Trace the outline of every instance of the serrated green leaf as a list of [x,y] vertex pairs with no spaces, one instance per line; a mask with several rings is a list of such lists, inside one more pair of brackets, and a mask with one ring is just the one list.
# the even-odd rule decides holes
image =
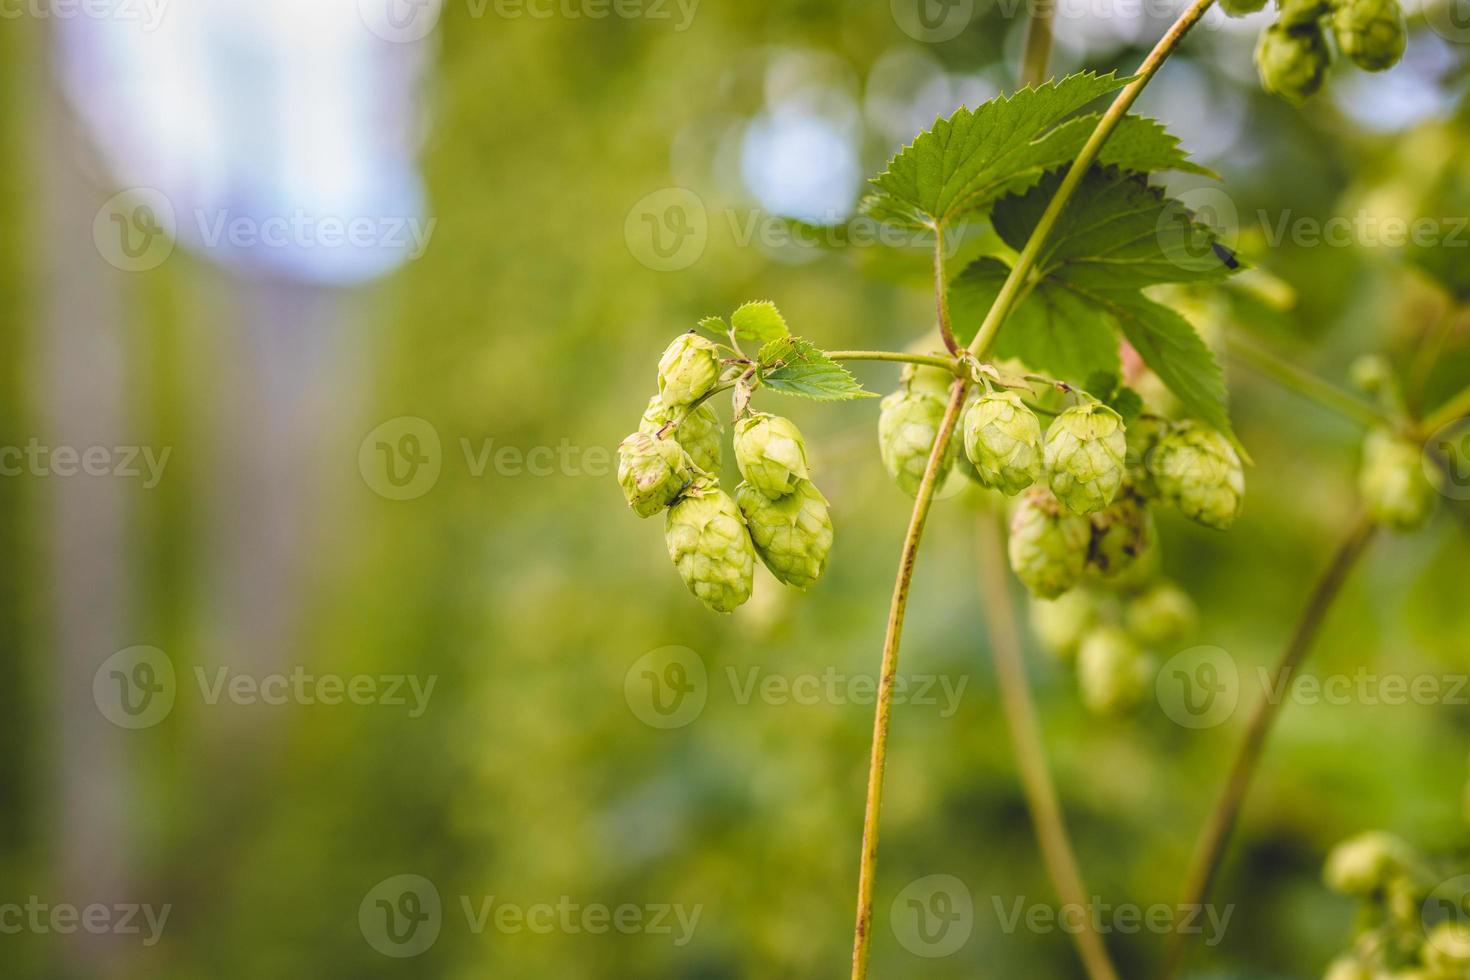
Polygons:
[[737,341],[749,340],[761,345],[790,336],[790,332],[784,319],[774,304],[768,301],[746,302],[733,313],[731,320]]
[[709,316],[698,321],[697,327],[713,337],[723,342],[729,342],[729,333],[726,324],[719,316]]
[[864,389],[849,372],[814,345],[798,337],[790,336],[768,342],[758,354],[758,372],[762,385],[776,392],[825,401],[838,401],[877,396]]
[[1113,395],[1108,404],[1123,418],[1125,425],[1130,424],[1142,414],[1144,404],[1141,396],[1133,388],[1123,387]]
[[1095,398],[1106,403],[1110,401],[1119,388],[1119,379],[1118,373],[1102,370],[1091,372],[1083,387],[1086,392]]
[[[1094,372],[1103,371],[1116,375],[1121,369],[1114,323],[1094,306],[1057,284],[1041,281],[1015,306],[995,341],[991,352],[998,358],[1017,358],[1033,369],[1080,386]],[[981,258],[966,268],[950,287],[950,306],[956,334],[962,343],[969,341],[989,310],[1009,270],[1003,262],[993,258]]]
[[1143,173],[1169,171],[1184,172],[1219,179],[1219,175],[1212,170],[1189,160],[1188,155],[1182,148],[1179,139],[1168,132],[1162,124],[1148,117],[1131,114],[1123,119],[1104,145],[1096,161],[1100,164]]
[[1058,128],[1058,124],[1094,100],[1121,87],[1129,80],[1087,72],[994,99],[972,111],[964,106],[904,147],[872,182],[877,190],[864,201],[864,210],[879,220],[912,227],[943,223],[970,211],[980,209],[1004,194],[1024,190],[1046,171],[1073,159],[1087,136],[1078,126]]

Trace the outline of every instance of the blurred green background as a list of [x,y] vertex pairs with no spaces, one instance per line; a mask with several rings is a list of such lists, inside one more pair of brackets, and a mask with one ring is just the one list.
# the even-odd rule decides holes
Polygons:
[[[0,930],[2,972],[11,977],[834,977],[846,975],[872,707],[853,698],[744,697],[748,678],[873,677],[908,501],[885,477],[875,451],[876,402],[786,406],[805,431],[839,531],[829,575],[807,596],[760,577],[754,601],[728,619],[705,612],[670,569],[658,525],[629,515],[606,460],[654,391],[656,358],[673,335],[749,299],[774,299],[795,331],[828,348],[904,348],[933,328],[925,253],[863,244],[782,245],[784,218],[843,224],[866,176],[936,115],[1013,88],[1024,20],[983,4],[956,36],[926,42],[904,4],[699,3],[691,18],[515,16],[449,0],[408,90],[381,75],[351,107],[370,127],[407,124],[434,232],[425,254],[365,283],[324,282],[230,262],[187,242],[147,271],[121,271],[94,245],[93,217],[128,180],[113,173],[95,120],[124,112],[131,76],[62,83],[79,27],[36,15],[0,21],[0,445],[171,447],[162,480],[26,474],[0,479],[0,742],[0,903],[143,903],[172,909],[160,936]],[[1305,111],[1260,94],[1249,53],[1262,20],[1206,22],[1140,103],[1224,176],[1225,223],[1245,258],[1291,286],[1294,302],[1236,323],[1288,358],[1340,382],[1357,353],[1383,350],[1429,406],[1470,380],[1470,319],[1448,289],[1393,248],[1270,242],[1273,221],[1378,212],[1462,217],[1467,211],[1466,49],[1415,17],[1406,64],[1373,78],[1343,70]],[[1168,903],[1258,686],[1354,507],[1359,429],[1231,363],[1233,415],[1253,458],[1245,516],[1224,536],[1164,517],[1165,567],[1200,603],[1199,642],[1228,650],[1247,682],[1232,722],[1199,732],[1175,726],[1155,705],[1126,723],[1088,717],[1067,672],[1037,650],[1028,658],[1058,782],[1090,888],[1108,903]],[[876,977],[1080,977],[1064,934],[1002,927],[996,903],[1055,904],[1030,831],[997,701],[977,590],[973,505],[956,496],[937,506],[918,570],[900,671],[961,689],[957,702],[898,706],[889,761],[873,971]],[[1436,855],[1465,854],[1468,713],[1464,704],[1289,706],[1273,739],[1216,897],[1234,911],[1223,941],[1194,958],[1197,977],[1314,977],[1349,938],[1351,905],[1319,884],[1323,853],[1345,835],[1384,826]],[[1417,535],[1379,539],[1317,642],[1309,672],[1456,677],[1467,673],[1466,507],[1458,504]],[[195,677],[196,673],[434,678],[427,705],[210,702]],[[891,908],[910,882],[936,873],[958,877],[974,897],[974,931],[952,956],[917,956],[891,928]],[[93,695],[94,678],[113,654],[143,644],[164,652],[178,675],[172,711],[137,731],[109,722]],[[690,936],[643,931],[477,927],[465,911],[496,905],[673,906],[699,916]],[[1062,16],[1056,70],[1132,68],[1173,13],[1138,19],[1110,9]],[[375,888],[398,874],[427,878],[443,902],[436,942],[417,957],[384,956],[369,933]],[[645,723],[640,663],[666,646],[688,648],[706,669],[703,711],[672,729]],[[438,480],[410,500],[385,497],[370,434],[411,416],[438,435]],[[706,216],[703,251],[662,262],[652,239],[672,187],[691,191]],[[1149,933],[1106,937],[1125,977],[1147,976],[1162,942]],[[562,448],[549,472],[491,454],[502,449]],[[257,61],[203,58],[191,71],[232,72],[247,93]],[[1424,263],[1464,285],[1465,255],[1436,251]],[[266,98],[210,110],[228,132],[231,112],[270,113]],[[857,370],[880,393],[897,384],[894,368]]]

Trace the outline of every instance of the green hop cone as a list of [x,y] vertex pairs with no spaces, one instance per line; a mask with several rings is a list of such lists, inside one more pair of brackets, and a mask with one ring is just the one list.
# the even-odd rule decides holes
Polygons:
[[734,500],[713,482],[702,482],[689,490],[668,511],[666,521],[666,542],[670,557],[683,580],[692,593],[713,611],[728,613],[747,601],[751,596],[755,555],[753,546],[742,516]]
[[[880,453],[886,469],[905,493],[916,496],[947,407],[946,399],[929,393],[900,390],[885,397],[881,403],[879,425]],[[957,443],[952,438],[942,458],[938,481],[941,485],[952,467],[957,450]]]
[[1330,12],[1336,0],[1277,0],[1278,22],[1281,27],[1294,29],[1317,24]]
[[1011,520],[1007,554],[1013,571],[1036,598],[1055,599],[1077,585],[1084,572],[1091,531],[1087,518],[1066,513],[1055,498],[1045,491],[1033,490],[1021,498]]
[[795,425],[786,418],[764,413],[755,413],[735,423],[733,439],[736,463],[743,478],[755,488],[769,497],[776,498],[792,492],[800,482],[810,477],[803,437]]
[[1324,880],[1330,888],[1344,894],[1358,896],[1369,896],[1386,888],[1392,880],[1411,871],[1418,862],[1412,848],[1400,838],[1382,831],[1370,831],[1358,835],[1339,844],[1330,852],[1324,868]]
[[931,366],[913,363],[906,363],[901,372],[902,387],[907,391],[934,394],[946,400],[956,377],[952,372]]
[[974,466],[981,484],[1013,496],[1028,488],[1042,476],[1041,428],[1037,417],[1023,402],[1019,395],[1011,391],[987,392],[973,400],[966,410],[963,421],[965,455]]
[[1430,932],[1423,953],[1424,964],[1434,978],[1462,978],[1470,974],[1470,925],[1460,921],[1448,920],[1436,924]]
[[1085,589],[1075,589],[1054,599],[1032,599],[1029,610],[1029,621],[1040,643],[1064,662],[1069,662],[1075,657],[1078,647],[1097,619],[1098,609],[1096,597]]
[[1168,420],[1154,415],[1142,415],[1126,427],[1125,438],[1126,450],[1125,487],[1135,495],[1147,501],[1158,497],[1158,490],[1148,469],[1148,462],[1159,442],[1169,430],[1171,425]]
[[1324,980],[1374,980],[1372,972],[1354,957],[1344,956],[1334,960],[1329,966],[1324,976]]
[[1300,25],[1288,27],[1284,21],[1272,25],[1262,32],[1255,53],[1255,58],[1262,85],[1265,90],[1295,104],[1301,104],[1321,87],[1331,60],[1331,54],[1318,21],[1311,20]]
[[1122,484],[1126,451],[1126,438],[1123,420],[1117,412],[1100,404],[1088,404],[1069,408],[1053,420],[1045,436],[1044,461],[1052,491],[1067,509],[1076,514],[1092,514],[1105,508],[1112,502]]
[[1088,634],[1080,646],[1077,656],[1078,683],[1084,705],[1095,714],[1113,716],[1127,713],[1139,706],[1147,697],[1153,671],[1152,661],[1126,632],[1114,626],[1100,626]]
[[1339,49],[1358,67],[1366,71],[1380,71],[1388,69],[1398,62],[1404,53],[1406,42],[1406,25],[1404,13],[1398,0],[1343,0],[1334,10],[1331,23]]
[[1088,569],[1105,579],[1115,580],[1129,572],[1152,550],[1156,536],[1152,517],[1145,506],[1135,498],[1124,495],[1103,510],[1090,516],[1091,540],[1087,563]]
[[1192,520],[1218,530],[1228,530],[1239,513],[1244,494],[1244,474],[1240,457],[1227,439],[1219,432],[1196,422],[1187,421],[1178,424],[1160,440],[1149,459],[1149,470],[1162,498]]
[[1265,8],[1266,0],[1221,0],[1220,6],[1227,15],[1234,17],[1242,17]]
[[630,506],[639,517],[650,517],[672,504],[675,499],[692,481],[693,473],[688,456],[674,439],[657,437],[639,431],[627,437],[619,446],[618,481]]
[[1152,647],[1161,647],[1181,642],[1191,634],[1197,623],[1197,612],[1194,602],[1184,590],[1172,582],[1162,581],[1128,599],[1124,608],[1124,623],[1129,632],[1142,644]]
[[667,406],[687,405],[705,396],[717,385],[721,367],[718,347],[714,342],[691,331],[676,338],[665,351],[659,362],[659,395]]
[[737,503],[748,525],[757,555],[779,581],[805,591],[818,580],[824,571],[833,542],[834,532],[826,500],[810,480],[799,480],[793,492],[774,500],[751,483],[741,483],[736,492]]
[[[661,431],[670,436],[683,448],[697,468],[711,475],[716,475],[720,472],[722,456],[721,428],[717,415],[709,405],[701,405],[688,412],[682,407],[671,407],[663,403],[661,396],[655,395],[650,400],[640,422],[639,431],[657,436]],[[670,432],[664,432],[667,427],[681,417],[682,421]]]
[[1437,488],[1429,481],[1421,464],[1421,456],[1418,446],[1380,428],[1369,433],[1365,439],[1362,465],[1359,475],[1359,488],[1371,515],[1377,520],[1400,531],[1413,531],[1423,526],[1435,509]]

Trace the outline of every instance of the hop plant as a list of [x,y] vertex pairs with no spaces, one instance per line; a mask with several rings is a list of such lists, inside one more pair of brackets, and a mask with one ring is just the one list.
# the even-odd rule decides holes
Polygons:
[[1115,411],[1101,404],[1088,404],[1067,409],[1054,419],[1046,434],[1044,455],[1051,491],[1071,513],[1087,515],[1102,510],[1112,502],[1122,483],[1126,450],[1125,428],[1121,416]]
[[1091,537],[1087,567],[1105,579],[1115,579],[1133,569],[1154,546],[1155,535],[1152,517],[1142,503],[1133,497],[1125,495],[1100,512],[1090,515]]
[[791,493],[773,499],[751,483],[743,483],[736,489],[736,500],[749,528],[757,555],[779,581],[805,591],[818,580],[825,569],[833,541],[834,532],[826,500],[810,480],[800,479]]
[[1169,430],[1170,424],[1166,419],[1152,415],[1142,415],[1128,425],[1125,434],[1126,454],[1125,487],[1135,495],[1144,500],[1151,500],[1158,497],[1158,490],[1149,471],[1148,463],[1159,442]]
[[[905,493],[916,497],[948,405],[942,397],[925,391],[902,389],[884,397],[880,407],[879,432],[880,453],[886,469]],[[952,439],[944,452],[938,475],[940,483],[946,478],[953,464],[957,449]]]
[[1404,12],[1398,0],[1342,0],[1333,11],[1331,24],[1339,49],[1358,67],[1366,71],[1383,71],[1400,61],[1406,46],[1406,28]]
[[1436,502],[1436,487],[1429,482],[1421,465],[1420,452],[1415,445],[1386,430],[1378,429],[1369,433],[1365,439],[1362,465],[1359,475],[1359,488],[1369,511],[1375,519],[1400,531],[1413,531],[1423,526],[1433,512]]
[[1385,889],[1393,879],[1410,872],[1418,862],[1411,846],[1396,836],[1380,831],[1368,831],[1341,843],[1329,854],[1324,870],[1324,879],[1329,887],[1345,895],[1368,896]]
[[1041,490],[1032,490],[1022,497],[1012,517],[1008,545],[1008,557],[1013,570],[1034,596],[1048,599],[1060,596],[1078,584],[1084,572],[1091,531],[1087,518],[1065,512],[1054,496]]
[[1331,61],[1331,54],[1319,23],[1315,19],[1290,27],[1284,19],[1262,31],[1255,53],[1255,58],[1263,89],[1298,105],[1320,89]]
[[[714,410],[708,405],[699,405],[692,410],[666,405],[660,395],[653,395],[640,421],[640,431],[651,435],[668,434],[686,451],[695,467],[711,475],[718,475],[722,459],[721,426]],[[676,422],[671,433],[665,431]]]
[[1041,429],[1037,417],[1023,402],[1019,395],[1011,391],[987,392],[971,402],[964,415],[964,444],[966,457],[973,464],[980,484],[1013,496],[1035,483],[1042,475]]
[[618,481],[630,506],[637,515],[644,518],[650,517],[671,505],[693,479],[692,465],[686,453],[674,439],[657,437],[643,432],[637,432],[627,437],[619,446]]
[[1266,0],[1221,0],[1221,7],[1227,15],[1235,17],[1243,17],[1263,9],[1266,4]]
[[1433,978],[1462,978],[1470,973],[1470,927],[1459,921],[1446,920],[1436,924],[1429,934],[1423,952],[1424,964]]
[[681,335],[672,342],[661,357],[658,367],[660,396],[667,406],[680,406],[690,404],[707,395],[718,384],[721,366],[718,346],[714,342],[691,331]]
[[1064,662],[1074,659],[1078,648],[1085,636],[1098,619],[1097,597],[1085,589],[1074,589],[1054,599],[1031,599],[1029,611],[1029,621],[1040,643]]
[[1088,634],[1081,644],[1077,656],[1078,681],[1083,703],[1090,711],[1102,715],[1119,715],[1131,711],[1144,701],[1148,692],[1152,670],[1152,663],[1136,642],[1123,630],[1115,626],[1100,626]]
[[708,480],[691,487],[667,512],[665,535],[670,558],[689,590],[714,612],[728,613],[746,602],[751,596],[755,552],[743,518],[734,500],[713,482]]
[[1178,424],[1160,440],[1150,457],[1149,469],[1162,498],[1177,508],[1186,516],[1206,526],[1220,530],[1228,529],[1238,515],[1244,495],[1244,477],[1242,463],[1234,448],[1222,434],[1201,424],[1190,421]]
[[1354,957],[1344,956],[1333,961],[1324,975],[1324,980],[1374,980],[1372,972]]
[[1194,603],[1186,592],[1176,584],[1162,580],[1142,592],[1129,598],[1124,607],[1124,623],[1129,632],[1141,643],[1151,647],[1162,647],[1182,641],[1194,630],[1197,620],[1197,613]]
[[764,413],[753,413],[734,424],[734,448],[736,463],[743,478],[758,491],[773,499],[790,493],[809,477],[804,440],[796,426],[786,418]]

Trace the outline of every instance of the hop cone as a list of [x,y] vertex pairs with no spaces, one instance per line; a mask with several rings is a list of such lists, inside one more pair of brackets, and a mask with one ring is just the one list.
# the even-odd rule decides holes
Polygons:
[[[900,390],[885,397],[881,404],[879,427],[880,451],[885,467],[903,491],[912,496],[916,496],[947,407],[945,398],[924,392]],[[958,448],[952,439],[942,458],[938,479],[941,484],[951,469]]]
[[1165,419],[1151,415],[1143,415],[1128,425],[1125,435],[1126,451],[1125,485],[1136,495],[1144,499],[1152,499],[1158,497],[1158,490],[1148,470],[1148,462],[1162,437],[1169,431],[1170,423]]
[[1463,922],[1451,919],[1438,923],[1429,934],[1427,943],[1424,948],[1424,962],[1432,978],[1452,978],[1463,977],[1470,973],[1470,927]]
[[792,492],[800,482],[808,479],[809,473],[803,436],[789,419],[764,413],[755,413],[734,424],[734,447],[736,462],[742,477],[755,488],[769,497],[776,498]]
[[1262,32],[1255,54],[1255,58],[1263,89],[1298,105],[1320,88],[1331,60],[1331,54],[1319,24],[1314,20],[1290,28],[1283,23],[1273,24]]
[[955,375],[949,371],[926,365],[906,363],[901,373],[901,380],[904,390],[932,394],[947,400],[951,387],[955,380]]
[[1266,0],[1221,0],[1221,7],[1227,15],[1235,17],[1242,17],[1260,10],[1264,8]]
[[1065,662],[1073,659],[1082,640],[1097,620],[1097,598],[1085,589],[1075,589],[1051,600],[1033,599],[1030,604],[1029,619],[1033,630],[1041,644]]
[[1333,961],[1324,975],[1324,980],[1374,980],[1372,972],[1354,957],[1344,956]]
[[1012,569],[1035,597],[1049,599],[1060,596],[1078,583],[1084,571],[1090,536],[1090,525],[1086,518],[1064,513],[1056,499],[1043,491],[1033,490],[1021,498],[1011,520],[1008,553]]
[[683,449],[671,438],[657,438],[642,431],[627,437],[619,446],[618,481],[630,506],[639,517],[647,518],[668,507],[693,478],[690,462]]
[[687,405],[709,393],[718,383],[720,368],[719,352],[716,343],[692,332],[679,335],[668,347],[659,362],[659,390],[662,400],[669,406]]
[[1422,527],[1432,513],[1436,503],[1436,488],[1428,480],[1421,466],[1420,453],[1416,446],[1385,430],[1374,430],[1365,438],[1363,463],[1359,475],[1359,487],[1369,511],[1375,519],[1400,531],[1411,531]]
[[683,580],[692,593],[714,611],[728,613],[749,599],[752,589],[754,550],[741,514],[734,501],[714,483],[706,483],[691,489],[669,509],[666,520],[666,541],[670,557]]
[[1368,71],[1380,71],[1390,68],[1400,60],[1406,46],[1406,26],[1404,14],[1398,0],[1345,0],[1335,8],[1332,19],[1332,27],[1340,50],[1361,69]]
[[1183,422],[1174,427],[1159,443],[1151,456],[1149,468],[1162,497],[1188,517],[1206,526],[1221,530],[1228,529],[1238,515],[1244,496],[1244,476],[1240,458],[1227,439],[1219,432],[1194,422]]
[[1412,848],[1398,837],[1381,831],[1368,831],[1342,842],[1330,852],[1324,870],[1324,880],[1330,888],[1347,895],[1368,896],[1384,888],[1394,879],[1412,872],[1418,861]]
[[1126,628],[1140,643],[1155,647],[1165,646],[1183,641],[1193,630],[1197,621],[1197,613],[1193,601],[1183,589],[1171,582],[1158,582],[1147,590],[1129,599],[1124,607],[1124,620]]
[[824,571],[833,541],[834,532],[825,498],[809,480],[799,480],[794,491],[774,500],[750,483],[742,483],[735,492],[738,506],[746,521],[757,553],[763,562],[779,581],[803,590],[814,584]]
[[697,468],[709,474],[717,475],[721,467],[722,452],[720,423],[713,409],[707,405],[701,405],[686,414],[682,407],[672,407],[665,404],[658,394],[651,398],[640,423],[639,430],[654,436],[664,430],[670,423],[683,418],[669,434],[683,448]]
[[1278,25],[1284,28],[1295,29],[1317,24],[1332,8],[1334,0],[1277,0],[1279,14]]
[[1148,694],[1153,664],[1126,632],[1114,626],[1103,626],[1092,631],[1083,641],[1077,655],[1078,682],[1083,702],[1090,711],[1102,715],[1120,715],[1132,710],[1142,703]]
[[1090,514],[1102,510],[1112,502],[1122,483],[1126,450],[1126,439],[1122,417],[1106,406],[1091,404],[1067,409],[1053,421],[1046,435],[1044,454],[1051,490],[1067,509],[1076,514]]
[[1114,579],[1132,570],[1153,547],[1155,536],[1152,518],[1142,503],[1130,496],[1125,495],[1103,510],[1090,516],[1092,535],[1087,567],[1106,579]]
[[964,416],[964,445],[967,458],[974,465],[980,484],[1014,496],[1037,481],[1042,474],[1041,429],[1037,418],[1016,393],[1009,391],[985,393],[971,402]]

